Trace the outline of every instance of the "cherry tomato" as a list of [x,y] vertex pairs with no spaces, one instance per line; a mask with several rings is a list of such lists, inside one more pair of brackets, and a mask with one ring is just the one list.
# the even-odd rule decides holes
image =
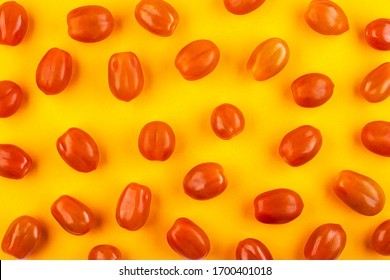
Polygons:
[[361,141],[364,146],[370,151],[379,155],[383,156],[390,157],[390,122],[384,121],[374,121],[366,124],[363,128],[361,132]]
[[247,70],[251,73],[255,80],[259,81],[263,81],[268,79],[274,76],[280,72],[284,68],[288,62],[290,53],[289,52],[289,48],[286,42],[279,38],[270,38],[263,42],[255,48],[248,61],[246,66]]
[[305,14],[305,19],[308,25],[315,31],[321,34],[326,35],[339,35],[349,30],[349,26],[348,19],[342,8],[335,3],[331,1],[325,0],[313,0],[309,5]]
[[297,218],[301,213],[304,207],[303,202],[299,194],[292,190],[283,188],[279,188],[265,192],[257,196],[254,201],[255,216],[257,220],[263,223],[270,224],[278,224],[287,223]]
[[372,237],[372,243],[374,250],[378,253],[382,255],[389,256],[390,254],[390,220],[386,220],[377,227]]
[[337,259],[342,252],[346,244],[346,233],[340,225],[336,224],[324,224],[315,229],[309,238],[305,246],[304,251],[304,255],[306,259],[311,260],[333,260]]
[[378,50],[390,50],[390,19],[384,18],[380,18],[371,22],[366,26],[365,35],[366,40],[369,45],[374,48]]
[[327,76],[323,74],[317,73],[312,73],[301,76],[292,82],[291,89],[295,101],[299,106],[310,108],[319,106],[323,104],[328,101],[331,97],[333,93],[334,85],[331,79]]
[[78,128],[71,128],[58,138],[57,143],[57,149],[59,153],[62,158],[69,166],[78,171],[83,172],[90,172],[96,169],[98,165],[99,159],[99,151],[97,145],[91,136],[84,131]]
[[7,1],[0,5],[0,44],[15,46],[19,44],[23,39],[26,33],[28,25],[28,16],[26,11],[23,6],[13,1]]
[[98,245],[92,248],[89,253],[88,258],[90,260],[120,260],[122,259],[122,255],[120,250],[114,246],[105,244],[101,245]]
[[13,221],[9,226],[3,238],[2,243],[2,249],[4,253],[11,255],[19,259],[24,259],[31,255],[35,251],[39,244],[41,239],[43,230],[41,224],[37,220],[32,217],[28,216],[20,216]]
[[220,164],[212,162],[207,162],[198,165],[192,168],[186,175],[183,182],[184,190],[186,194],[195,199],[200,200],[205,200],[210,199],[219,195],[226,189],[227,185],[227,179],[223,168]]
[[236,249],[236,259],[239,260],[273,260],[273,258],[270,252],[266,246],[261,242],[259,240],[251,238],[247,238],[239,242],[239,243]]
[[0,176],[7,178],[14,179],[20,179],[24,177],[30,170],[32,166],[32,161],[29,155],[25,151],[18,147],[14,145],[8,144],[0,144]]
[[285,162],[294,167],[300,166],[306,163],[314,158],[319,151],[322,145],[322,136],[319,130],[309,125],[303,125],[291,131],[284,136],[280,144],[279,149],[279,155],[283,158]]
[[348,170],[344,170],[338,175],[334,184],[333,189],[337,196],[347,204],[351,208],[357,212],[364,215],[371,216],[378,214],[383,209],[385,202],[385,195],[382,189],[379,184],[370,178],[361,174]]
[[146,222],[148,218],[150,209],[152,193],[148,187],[135,183],[130,183],[122,192],[118,201],[116,211],[116,219],[119,225],[124,228],[128,230],[135,231],[141,228]]
[[51,208],[51,212],[53,216],[62,227],[68,232],[75,235],[84,235],[92,229],[94,225],[94,215],[90,208],[78,200],[70,196],[66,195],[62,195],[52,204]]
[[103,7],[94,5],[88,5],[74,9],[68,13],[67,18],[68,32],[69,36],[73,39],[81,42],[88,43],[97,42],[105,39],[112,33],[115,23],[114,19],[112,15],[109,10]]
[[178,218],[173,225],[167,233],[167,239],[168,243],[173,250],[180,255],[185,258],[194,260],[198,259],[202,259],[206,257],[210,250],[210,243],[209,239],[207,235],[200,227],[190,220],[186,218]]
[[47,52],[41,60],[37,68],[36,75],[36,81],[37,85],[44,93],[48,95],[52,95],[57,94],[63,91],[67,86],[71,78],[72,72],[72,59],[71,55],[67,52],[61,49],[56,48],[52,48]]
[[6,118],[11,116],[16,113],[16,112],[19,108],[23,100],[23,96],[24,96],[23,92],[19,85],[11,81],[5,80],[4,81],[0,81],[0,118]]
[[226,9],[230,12],[237,15],[241,15],[249,13],[255,10],[262,5],[265,1],[266,0],[224,0],[224,4]]
[[159,121],[154,121],[145,125],[142,129],[139,136],[138,141],[138,146],[139,150],[143,157],[149,160],[164,161],[168,159],[172,154],[175,148],[175,144],[176,142],[174,133],[171,127],[167,124],[163,122]]
[[197,40],[190,43],[180,50],[176,57],[175,61],[175,65],[184,79],[191,81],[200,79],[211,73],[216,67],[219,61],[220,53],[218,47],[212,42],[208,40]]
[[363,80],[360,87],[360,91],[364,98],[368,101],[373,103],[382,101],[386,99],[390,94],[390,61],[382,64],[370,72]]
[[164,1],[160,0],[141,0],[137,5],[135,11],[135,16],[138,23],[144,28],[152,33],[156,35],[163,36],[171,36],[176,28],[179,22],[179,16],[176,10],[168,3]]
[[117,53],[112,55],[109,61],[108,70],[108,74],[109,86],[112,93],[117,99],[128,102],[133,99],[139,95],[143,88],[144,82],[144,78],[142,68],[140,62],[135,54],[131,52],[123,52],[121,53]]
[[244,116],[240,110],[234,105],[225,103],[216,107],[213,111],[211,115],[211,126],[215,134],[220,138],[226,140],[230,139],[239,134],[243,131],[245,124],[245,120]]

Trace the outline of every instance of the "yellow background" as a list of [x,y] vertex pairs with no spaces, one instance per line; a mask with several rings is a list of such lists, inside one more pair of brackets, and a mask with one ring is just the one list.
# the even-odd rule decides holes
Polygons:
[[[333,180],[342,169],[350,169],[370,177],[380,184],[390,199],[390,159],[373,154],[364,148],[360,141],[360,130],[368,122],[374,120],[390,120],[388,100],[373,105],[363,99],[358,90],[361,81],[367,73],[390,58],[390,53],[371,49],[364,40],[364,27],[375,18],[390,17],[390,2],[386,0],[357,1],[337,0],[349,18],[350,30],[340,36],[327,36],[316,33],[306,23],[303,16],[310,0],[268,0],[257,10],[242,17],[226,12],[222,0],[168,0],[180,14],[180,23],[172,36],[165,38],[151,34],[137,23],[134,16],[136,0],[76,1],[19,0],[29,14],[29,25],[25,39],[16,47],[0,46],[0,80],[13,80],[23,88],[26,97],[19,111],[12,117],[0,120],[0,142],[18,145],[30,154],[34,162],[32,171],[22,180],[0,179],[0,236],[4,234],[9,224],[18,216],[27,214],[37,218],[46,229],[42,243],[30,259],[86,259],[91,248],[99,244],[111,244],[118,247],[126,259],[182,259],[166,243],[166,233],[178,217],[187,217],[203,228],[210,238],[211,250],[207,259],[234,259],[237,242],[251,236],[265,243],[275,259],[303,259],[303,248],[311,232],[322,223],[340,223],[347,233],[347,244],[339,259],[382,259],[387,258],[374,252],[370,244],[372,233],[381,222],[390,218],[390,201],[381,213],[373,217],[362,216],[349,208],[332,192]],[[88,4],[99,4],[109,9],[117,22],[112,35],[99,43],[85,44],[72,40],[67,34],[66,16],[71,9]],[[144,91],[128,104],[113,97],[108,87],[107,68],[109,57],[115,52],[132,51],[139,56],[145,76]],[[281,225],[266,225],[255,220],[252,201],[259,193],[279,187],[290,188],[298,192],[304,201],[305,207],[300,217],[289,223]],[[58,137],[70,127],[78,127],[88,132],[96,141],[100,149],[101,160],[96,171],[86,174],[73,170],[59,156],[55,144]],[[183,46],[196,39],[211,39],[220,49],[221,57],[217,68],[205,78],[191,82],[184,80],[174,66],[175,56]],[[150,217],[143,228],[133,233],[123,229],[115,221],[115,207],[120,194],[129,182],[136,182],[150,187],[153,193]],[[52,47],[64,48],[72,55],[74,64],[72,78],[66,90],[56,96],[47,96],[36,87],[35,70],[43,55]],[[195,201],[183,193],[182,181],[185,175],[194,165],[213,160],[224,166],[229,182],[224,194],[207,201]],[[270,37],[280,37],[289,44],[291,55],[288,64],[278,75],[266,81],[256,82],[245,69],[246,62],[256,46]],[[318,155],[305,165],[296,168],[288,166],[278,155],[279,142],[286,133],[303,124],[310,124],[321,130],[323,145]],[[88,205],[96,215],[97,225],[85,236],[74,236],[64,231],[50,214],[50,205],[62,194],[71,195]],[[166,121],[173,129],[177,140],[176,150],[167,162],[151,162],[141,157],[137,145],[138,135],[143,125],[154,120]],[[291,81],[309,72],[318,72],[328,75],[335,83],[334,96],[321,107],[310,109],[302,108],[294,103],[290,90]],[[246,127],[242,134],[229,141],[221,140],[212,133],[209,120],[213,108],[226,101],[241,109],[246,119]],[[13,259],[1,251],[0,259]]]

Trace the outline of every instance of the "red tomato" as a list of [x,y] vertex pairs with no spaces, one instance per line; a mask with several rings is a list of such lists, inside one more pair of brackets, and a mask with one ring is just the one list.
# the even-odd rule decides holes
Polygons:
[[167,233],[167,239],[168,243],[173,250],[180,255],[185,258],[194,260],[198,259],[202,259],[206,257],[210,250],[210,242],[208,237],[206,233],[197,225],[190,220],[186,218],[178,218],[173,225]]
[[122,256],[121,251],[117,248],[111,245],[104,244],[102,245],[98,245],[92,248],[89,253],[88,258],[90,260],[121,260]]
[[71,128],[58,138],[57,143],[57,149],[59,153],[62,158],[69,166],[78,171],[83,172],[90,172],[96,169],[98,165],[99,159],[99,151],[97,145],[91,136],[84,131],[78,128]]
[[240,110],[234,105],[225,103],[216,107],[213,111],[211,115],[211,126],[215,134],[220,138],[226,140],[230,139],[239,134],[243,131],[245,124],[245,120],[244,116]]
[[82,42],[87,43],[97,42],[105,39],[112,33],[115,23],[114,19],[112,15],[109,10],[103,7],[94,5],[85,6],[79,7],[69,12],[67,16],[68,33],[71,38],[78,41]]
[[53,216],[62,227],[68,232],[75,235],[84,235],[92,229],[94,225],[94,217],[93,213],[90,208],[78,200],[70,196],[66,195],[62,195],[52,204],[51,208],[51,212]]
[[289,48],[286,42],[279,38],[270,38],[263,42],[255,48],[248,61],[246,66],[247,70],[251,73],[255,80],[259,81],[263,81],[268,79],[274,76],[280,72],[284,68],[288,62],[289,58]]
[[236,249],[236,259],[239,260],[272,260],[273,258],[270,252],[266,246],[263,243],[256,239],[251,238],[247,238],[239,242],[239,243]]
[[148,187],[135,183],[130,183],[122,192],[118,201],[116,209],[116,219],[119,225],[124,228],[128,230],[135,231],[141,228],[146,222],[149,216],[150,207],[151,203],[151,197],[152,195],[150,190]]
[[390,254],[390,220],[386,220],[377,227],[372,237],[372,243],[374,250],[378,253],[382,255],[389,256]]
[[141,0],[137,5],[135,11],[135,16],[138,23],[144,28],[154,34],[161,36],[171,36],[176,28],[179,22],[179,16],[176,10],[168,3],[164,1],[160,0]]
[[184,79],[191,81],[200,79],[204,77],[213,71],[216,67],[219,61],[220,53],[218,47],[212,42],[208,40],[197,40],[190,43],[180,50],[176,57],[175,61],[175,65]]
[[249,13],[255,10],[262,5],[265,1],[266,0],[224,0],[224,4],[226,9],[230,12],[237,15],[241,15]]
[[15,46],[19,44],[23,39],[25,35],[28,25],[28,16],[24,7],[17,3],[13,1],[7,1],[0,5],[0,44]]
[[276,189],[265,192],[257,196],[254,201],[255,216],[257,220],[263,223],[270,224],[278,224],[287,223],[297,218],[301,213],[303,209],[304,205],[302,200],[298,193],[292,190],[288,189],[280,188],[281,189]]
[[44,93],[48,95],[52,95],[57,94],[63,91],[67,86],[71,78],[72,72],[72,59],[71,55],[67,52],[63,50],[56,48],[51,48],[45,55],[41,60],[37,68],[36,75],[36,81],[37,85]]
[[371,22],[366,26],[365,35],[366,40],[369,45],[374,48],[378,50],[390,50],[390,19],[384,18],[380,18]]
[[305,14],[305,19],[307,23],[312,29],[321,34],[326,35],[339,35],[349,30],[349,26],[348,19],[346,15],[339,5],[331,1],[325,0],[313,0],[309,5],[307,10]]
[[24,96],[22,89],[15,83],[11,81],[5,80],[4,81],[0,81],[0,118],[4,118],[9,117],[16,113],[16,112],[19,108],[23,100],[23,96]]
[[363,128],[361,132],[361,141],[364,146],[370,151],[379,155],[383,156],[390,157],[390,122],[382,121],[374,121],[366,124]]
[[183,182],[184,190],[186,194],[195,199],[200,200],[205,200],[210,199],[219,195],[226,189],[227,185],[227,179],[223,168],[220,164],[212,162],[206,162],[198,165],[192,168],[186,175]]
[[324,224],[315,229],[309,238],[305,246],[304,251],[304,255],[306,259],[311,260],[332,260],[337,259],[342,252],[346,244],[346,233],[340,225],[336,224]]
[[331,79],[327,76],[323,74],[317,73],[312,73],[301,76],[292,82],[291,89],[295,101],[299,106],[310,108],[319,106],[323,104],[328,101],[331,97],[333,93],[334,85]]
[[175,148],[175,142],[176,142],[174,133],[171,127],[167,124],[163,122],[159,121],[154,121],[145,125],[142,129],[139,136],[138,141],[138,147],[140,152],[145,158],[149,160],[164,161],[168,159],[172,154]]
[[363,96],[367,101],[372,102],[379,102],[385,100],[390,94],[390,61],[382,64],[370,72],[363,80],[360,87],[360,91]]
[[128,102],[133,99],[139,95],[143,88],[144,82],[144,78],[142,68],[140,62],[135,54],[131,52],[124,52],[118,53],[112,55],[109,61],[108,70],[108,74],[109,86],[111,91],[114,96],[120,100]]
[[287,163],[291,166],[296,167],[304,164],[314,158],[319,151],[322,145],[322,136],[319,130],[309,125],[305,125],[297,128],[291,131],[284,136],[280,144],[279,149],[279,153],[286,163]]
[[7,178],[14,179],[20,179],[24,177],[30,170],[32,166],[32,161],[29,155],[25,151],[18,147],[14,145],[8,144],[0,144],[0,176]]

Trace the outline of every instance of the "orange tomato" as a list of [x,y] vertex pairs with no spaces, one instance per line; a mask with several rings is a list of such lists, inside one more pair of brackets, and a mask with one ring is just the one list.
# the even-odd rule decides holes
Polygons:
[[379,18],[369,23],[366,27],[365,34],[365,38],[368,44],[372,47],[378,50],[390,50],[390,19],[386,18]]
[[241,15],[249,13],[255,10],[262,5],[265,1],[266,0],[224,0],[224,4],[226,9],[230,12],[237,15]]
[[101,245],[98,245],[92,248],[89,253],[88,258],[90,260],[120,260],[122,259],[122,255],[120,250],[114,246],[105,244]]
[[365,125],[361,131],[361,141],[364,146],[370,151],[376,154],[383,156],[390,157],[390,122],[384,121],[373,121]]
[[19,85],[11,81],[5,80],[4,81],[0,81],[0,118],[6,118],[11,116],[16,113],[16,112],[19,108],[23,100],[24,93],[23,92]]
[[270,252],[266,246],[261,242],[259,240],[252,238],[248,238],[239,242],[239,243],[236,249],[236,259],[239,260],[272,260],[273,258]]
[[390,220],[385,220],[387,221],[382,222],[375,230],[372,237],[372,243],[374,250],[378,253],[382,255],[389,256],[390,254]]
[[0,44],[15,46],[21,43],[26,33],[28,26],[28,16],[26,11],[24,7],[14,1],[7,1],[0,5]]
[[390,94],[390,61],[382,64],[373,70],[369,73],[367,75],[363,80],[360,87],[360,92],[367,101],[372,102],[379,102],[385,100]]
[[7,178],[14,179],[20,179],[24,177],[30,170],[32,166],[32,161],[29,155],[25,151],[18,147],[14,145],[10,144],[0,144],[0,176]]
[[211,122],[211,126],[215,134],[221,139],[228,140],[239,134],[243,131],[245,124],[245,119],[243,113],[235,106],[231,104],[226,103],[218,106],[212,111],[210,122]]

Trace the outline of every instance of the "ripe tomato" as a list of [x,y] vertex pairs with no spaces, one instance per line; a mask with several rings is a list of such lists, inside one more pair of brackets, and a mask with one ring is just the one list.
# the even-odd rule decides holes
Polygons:
[[349,30],[349,26],[348,19],[346,15],[339,5],[331,1],[325,0],[314,0],[310,2],[310,3],[305,14],[305,19],[307,23],[312,29],[321,34],[326,35],[339,35]]
[[90,260],[121,260],[122,256],[121,251],[117,248],[111,245],[104,244],[102,245],[98,245],[92,248],[89,253],[88,258]]
[[71,78],[72,72],[72,59],[71,55],[67,52],[61,49],[56,48],[52,48],[47,52],[41,60],[37,68],[36,75],[36,81],[37,85],[44,93],[48,95],[52,95],[57,94],[63,91],[67,86]]
[[389,256],[390,254],[390,220],[386,220],[377,227],[373,234],[372,239],[372,243],[374,250],[378,253],[382,255]]
[[209,239],[207,235],[200,227],[190,220],[186,218],[178,218],[173,225],[167,233],[167,239],[168,243],[173,250],[180,255],[185,258],[194,260],[198,259],[202,259],[206,257],[210,250],[210,243]]
[[212,162],[207,162],[198,165],[192,168],[186,175],[183,182],[184,190],[186,194],[195,199],[200,200],[205,200],[210,199],[219,195],[226,189],[227,185],[227,179],[223,168],[220,164]]
[[122,192],[118,201],[116,209],[116,219],[119,225],[124,228],[128,230],[135,231],[141,228],[146,222],[148,218],[150,209],[152,193],[148,187],[135,183],[130,183]]
[[272,260],[273,258],[270,252],[266,246],[263,243],[256,239],[251,238],[247,238],[239,242],[239,243],[236,249],[236,259],[239,260]]
[[379,155],[383,156],[390,157],[390,122],[382,121],[374,121],[366,124],[363,128],[361,132],[361,141],[364,146],[370,151]]
[[235,105],[225,103],[216,107],[212,112],[210,122],[211,122],[211,126],[215,134],[220,138],[226,140],[230,139],[239,134],[243,131],[245,124],[245,119],[243,114]]
[[58,138],[57,143],[57,149],[59,153],[62,158],[69,166],[78,171],[83,172],[90,172],[96,169],[98,165],[99,159],[99,151],[97,145],[91,136],[84,131],[78,128],[71,128]]
[[315,229],[309,238],[305,246],[304,251],[304,255],[306,259],[311,260],[332,260],[337,259],[342,252],[346,244],[346,233],[340,225],[336,224],[324,224]]
[[365,35],[366,40],[369,45],[374,48],[378,50],[390,50],[390,19],[384,18],[380,18],[371,22],[366,26]]
[[280,72],[284,68],[288,62],[290,53],[289,52],[289,48],[286,42],[279,38],[270,38],[258,45],[252,53],[248,61],[246,66],[247,70],[251,73],[255,80],[259,81],[263,81],[268,79],[274,76]]
[[312,73],[301,76],[292,82],[291,86],[291,90],[293,94],[293,98],[298,105],[309,108],[316,107],[321,105],[328,101],[331,97],[333,93],[334,85],[331,79],[327,76],[323,74],[317,73]]
[[304,164],[314,158],[319,151],[322,145],[322,136],[319,130],[309,125],[305,125],[297,128],[291,131],[284,136],[280,144],[279,149],[279,153],[286,163],[287,163],[291,166],[296,167]]
[[175,65],[184,79],[191,81],[200,79],[204,77],[213,71],[216,67],[219,61],[220,53],[218,47],[212,42],[208,40],[196,40],[183,47],[177,55],[175,61]]
[[32,161],[29,155],[25,151],[18,147],[14,145],[8,144],[0,144],[0,176],[7,178],[14,179],[20,179],[24,177],[30,170],[32,166]]
[[28,25],[28,16],[26,11],[23,6],[13,1],[7,1],[0,5],[0,44],[15,46],[19,44],[23,39],[26,33]]
[[379,102],[385,100],[390,94],[390,61],[382,64],[373,70],[369,73],[367,75],[363,80],[360,87],[360,91],[363,96],[367,101],[372,102]]
[[226,9],[230,12],[237,15],[241,15],[249,13],[255,10],[262,5],[265,1],[266,0],[224,0],[224,4]]
[[145,125],[142,129],[139,135],[138,142],[138,147],[140,152],[142,156],[149,160],[164,161],[168,159],[172,154],[175,148],[175,144],[176,142],[174,133],[171,127],[167,124],[163,122],[159,121],[154,121]]
[[94,5],[88,5],[74,9],[68,13],[67,18],[68,32],[69,36],[73,39],[81,42],[88,43],[97,42],[105,39],[112,33],[115,23],[114,19],[112,15],[109,10],[103,7]]
[[254,201],[255,216],[257,220],[263,223],[270,224],[278,224],[287,223],[297,218],[301,213],[304,207],[303,202],[299,194],[292,190],[283,188],[279,188],[265,192],[257,196]]
[[0,81],[0,118],[6,118],[11,116],[16,113],[16,112],[19,108],[23,100],[23,96],[24,96],[23,92],[19,85],[11,81],[5,80],[4,81]]
[[140,62],[135,54],[131,52],[123,52],[121,53],[117,53],[112,55],[109,61],[108,70],[108,76],[109,86],[112,93],[117,99],[128,102],[133,99],[139,95],[143,88],[144,82],[144,78],[142,68]]
[[51,212],[53,216],[61,226],[68,232],[75,235],[84,235],[92,229],[94,225],[94,216],[92,211],[84,204],[78,200],[70,196],[66,195],[62,195],[52,204],[51,208]]
[[176,10],[168,3],[164,1],[160,0],[141,0],[137,5],[135,11],[135,16],[138,23],[144,28],[154,34],[161,36],[171,36],[176,28],[179,22],[179,16]]

